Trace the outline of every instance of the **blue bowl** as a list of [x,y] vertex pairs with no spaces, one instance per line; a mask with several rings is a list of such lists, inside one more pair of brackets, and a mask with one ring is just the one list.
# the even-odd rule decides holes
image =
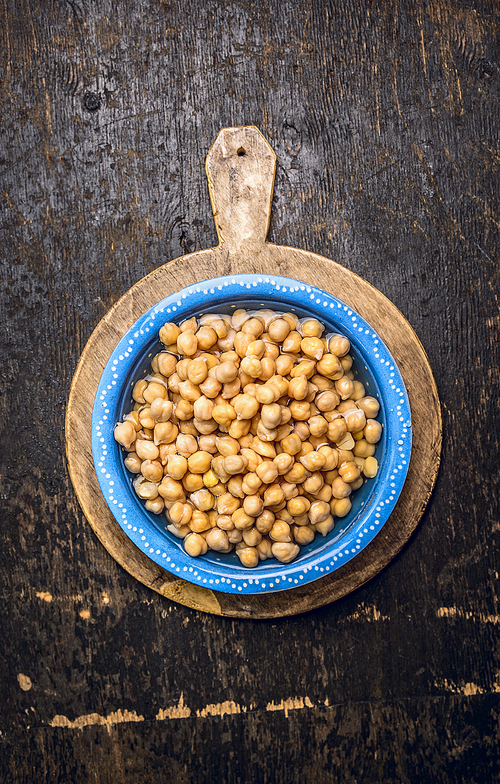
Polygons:
[[[332,572],[357,556],[381,530],[395,506],[406,477],[410,461],[412,432],[409,400],[402,377],[394,360],[381,338],[359,314],[330,294],[297,280],[275,276],[235,275],[206,280],[183,289],[159,302],[125,334],[109,358],[100,380],[93,408],[92,425],[92,446],[95,469],[104,498],[120,527],[136,546],[152,560],[179,578],[221,592],[251,594],[279,592],[311,582]],[[132,475],[125,469],[123,451],[113,438],[114,425],[133,407],[131,392],[135,382],[147,374],[152,358],[162,347],[158,339],[159,328],[167,321],[179,321],[208,312],[230,312],[243,306],[250,309],[269,308],[297,313],[297,317],[314,316],[326,325],[326,332],[340,332],[350,340],[354,374],[365,385],[366,393],[380,400],[381,408],[378,418],[383,426],[383,434],[375,452],[380,467],[377,475],[352,495],[352,509],[347,516],[337,521],[333,530],[324,538],[318,533],[312,543],[301,548],[299,555],[291,564],[282,564],[274,559],[261,562],[254,570],[243,567],[235,553],[223,554],[212,551],[198,558],[191,557],[184,550],[181,541],[166,530],[167,521],[164,514],[158,516],[148,512],[132,487]]]

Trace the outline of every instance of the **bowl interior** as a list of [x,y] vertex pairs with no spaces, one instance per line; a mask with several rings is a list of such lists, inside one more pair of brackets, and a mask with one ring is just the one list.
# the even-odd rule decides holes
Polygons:
[[[94,455],[98,477],[111,510],[126,533],[156,561],[166,568],[193,582],[211,584],[219,590],[248,592],[282,590],[334,570],[353,557],[374,537],[389,515],[401,490],[408,466],[411,446],[411,430],[409,404],[403,382],[395,363],[382,341],[360,315],[331,295],[300,282],[281,278],[263,279],[256,276],[239,276],[205,282],[163,300],[130,330],[117,347],[106,367],[96,399],[92,428]],[[164,348],[157,338],[159,327],[166,321],[178,321],[207,312],[230,313],[241,306],[252,311],[267,307],[278,311],[292,311],[300,318],[315,316],[326,325],[326,332],[339,332],[349,338],[355,378],[364,383],[366,394],[377,398],[382,406],[377,419],[383,424],[383,435],[375,450],[380,472],[352,495],[352,509],[346,517],[337,520],[334,529],[325,537],[317,535],[312,543],[302,547],[296,560],[286,566],[273,560],[261,562],[255,570],[244,569],[234,552],[222,555],[210,550],[201,558],[191,559],[183,549],[182,542],[167,531],[165,516],[148,512],[132,487],[133,477],[124,466],[122,449],[112,438],[112,428],[133,407],[132,392],[134,384],[149,373],[152,357]],[[241,279],[251,284],[242,288]]]

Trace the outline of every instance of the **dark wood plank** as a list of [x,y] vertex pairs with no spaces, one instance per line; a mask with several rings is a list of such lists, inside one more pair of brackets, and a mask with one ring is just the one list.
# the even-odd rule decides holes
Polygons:
[[[171,771],[172,782],[208,777],[230,781],[301,781],[313,770],[321,780],[472,782],[498,781],[498,496],[498,446],[499,70],[500,10],[492,0],[389,1],[384,3],[284,2],[124,2],[79,0],[44,3],[5,3],[0,31],[2,67],[1,218],[2,269],[0,362],[2,427],[2,708],[0,769],[5,781],[147,781]],[[85,343],[106,311],[138,280],[168,260],[216,244],[202,161],[221,126],[257,124],[275,148],[278,164],[269,239],[330,257],[374,284],[400,309],[420,337],[434,371],[444,412],[444,460],[428,510],[410,543],[375,580],[334,604],[302,616],[268,622],[237,621],[202,614],[154,594],[117,565],[86,524],[71,487],[64,458],[64,413],[71,379]],[[242,713],[215,719],[200,714],[224,702],[241,706]],[[161,721],[155,716],[178,705],[181,698],[191,717]],[[268,707],[307,698],[313,706],[286,712]],[[95,718],[82,729],[53,725],[58,715],[79,726],[87,715]]]

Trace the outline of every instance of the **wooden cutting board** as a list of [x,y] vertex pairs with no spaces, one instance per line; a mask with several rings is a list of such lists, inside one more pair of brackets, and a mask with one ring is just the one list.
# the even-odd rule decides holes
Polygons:
[[[138,282],[106,314],[90,337],[76,369],[69,396],[66,418],[66,450],[70,475],[82,510],[100,541],[116,561],[141,582],[167,598],[195,609],[220,615],[244,618],[271,618],[304,612],[341,598],[378,574],[409,540],[423,513],[433,489],[439,468],[442,434],[441,412],[436,386],[428,360],[417,336],[400,311],[380,292],[366,281],[334,261],[310,252],[267,242],[276,160],[274,152],[256,127],[223,128],[207,155],[206,166],[211,201],[219,239],[218,247],[192,253],[167,263]],[[360,313],[382,337],[397,362],[407,387],[412,413],[413,439],[412,455],[406,481],[394,511],[378,535],[357,557],[334,572],[310,584],[279,593],[252,596],[227,594],[203,588],[179,579],[150,560],[128,539],[110,512],[100,490],[94,468],[91,446],[91,418],[94,399],[101,374],[115,346],[136,320],[160,300],[184,287],[208,278],[237,273],[277,274],[301,280],[330,292]]]

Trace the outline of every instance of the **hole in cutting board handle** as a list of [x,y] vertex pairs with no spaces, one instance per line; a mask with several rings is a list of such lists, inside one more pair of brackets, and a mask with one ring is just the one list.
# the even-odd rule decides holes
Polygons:
[[237,155],[240,156],[240,157],[245,155],[246,154],[246,150],[242,147],[240,147],[237,151]]

